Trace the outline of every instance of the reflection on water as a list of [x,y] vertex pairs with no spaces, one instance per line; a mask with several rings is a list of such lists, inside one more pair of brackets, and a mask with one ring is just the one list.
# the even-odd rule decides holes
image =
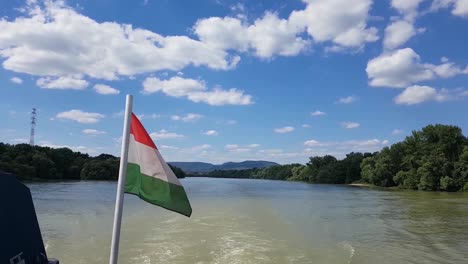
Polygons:
[[[468,255],[468,195],[461,193],[439,193],[379,190],[341,186],[317,185],[275,181],[194,178],[182,180],[193,206],[193,214],[190,219],[148,204],[131,195],[126,195],[120,249],[120,263],[324,263],[467,263]],[[63,183],[38,183],[30,184],[41,228],[49,255],[60,259],[62,263],[72,263],[95,264],[108,262],[116,182],[67,182]]]

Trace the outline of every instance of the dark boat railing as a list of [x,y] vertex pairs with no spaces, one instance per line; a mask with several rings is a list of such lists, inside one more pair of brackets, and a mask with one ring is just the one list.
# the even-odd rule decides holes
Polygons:
[[0,264],[59,264],[59,261],[55,259],[48,259],[42,238],[31,194],[29,188],[17,180],[16,176],[6,173],[0,171]]

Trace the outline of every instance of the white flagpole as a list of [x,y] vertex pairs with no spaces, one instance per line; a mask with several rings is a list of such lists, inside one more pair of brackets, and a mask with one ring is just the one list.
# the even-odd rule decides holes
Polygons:
[[120,160],[119,175],[117,189],[115,209],[114,218],[112,238],[111,246],[110,259],[109,264],[117,264],[119,248],[121,226],[122,212],[124,196],[125,178],[126,180],[127,163],[129,143],[130,125],[131,118],[132,112],[132,95],[126,95],[126,103],[123,133],[121,151]]

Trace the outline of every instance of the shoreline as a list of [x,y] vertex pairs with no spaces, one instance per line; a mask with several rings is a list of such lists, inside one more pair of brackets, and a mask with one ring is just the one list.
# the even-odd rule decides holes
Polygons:
[[363,183],[349,183],[351,184],[346,184],[350,186],[363,187],[372,187],[372,186],[371,184]]

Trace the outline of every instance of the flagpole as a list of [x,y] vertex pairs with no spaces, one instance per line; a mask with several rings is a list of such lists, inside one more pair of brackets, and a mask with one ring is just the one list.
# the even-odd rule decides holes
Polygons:
[[123,132],[121,149],[120,162],[118,182],[117,189],[115,209],[114,218],[112,238],[109,264],[117,264],[119,248],[121,226],[122,212],[124,196],[125,178],[126,180],[127,163],[129,143],[130,125],[131,118],[132,112],[132,102],[133,98],[132,95],[126,95],[126,104],[124,120]]

